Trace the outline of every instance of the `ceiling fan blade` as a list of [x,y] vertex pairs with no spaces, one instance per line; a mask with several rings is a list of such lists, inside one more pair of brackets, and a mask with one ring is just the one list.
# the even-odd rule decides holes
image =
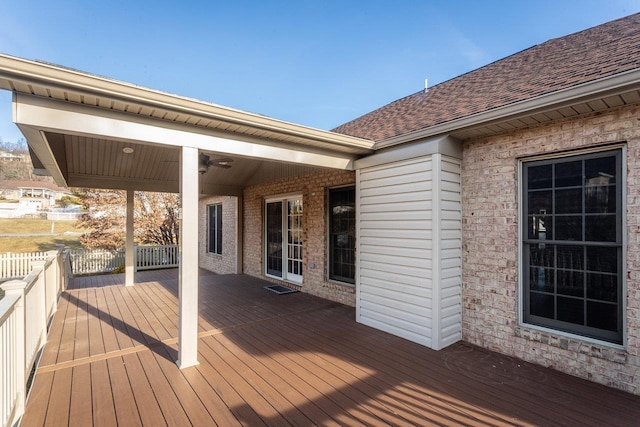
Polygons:
[[231,167],[231,163],[233,162],[233,159],[229,158],[220,158],[218,159],[214,159],[209,161],[209,165],[218,167],[227,168]]

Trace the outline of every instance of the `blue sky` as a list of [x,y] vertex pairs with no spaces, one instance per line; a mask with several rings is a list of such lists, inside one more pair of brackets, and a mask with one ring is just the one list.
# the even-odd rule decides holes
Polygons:
[[[427,77],[431,86],[537,44],[640,11],[640,0],[442,1],[365,0],[319,1],[231,1],[31,0],[3,0],[0,17],[0,52],[29,59],[37,59],[164,91],[236,108],[322,129],[330,129],[392,101],[422,89]],[[0,90],[0,137],[5,141],[15,141],[22,136],[11,121],[10,94]]]

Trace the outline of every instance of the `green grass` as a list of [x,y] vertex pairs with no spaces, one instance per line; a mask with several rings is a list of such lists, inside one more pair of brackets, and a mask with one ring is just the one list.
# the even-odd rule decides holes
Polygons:
[[[80,235],[59,235],[39,236],[31,236],[27,237],[23,236],[0,237],[0,253],[11,252],[15,253],[24,252],[33,252],[55,250],[57,244],[62,244],[73,249],[81,248],[80,239]],[[52,221],[43,219],[0,219],[0,234],[51,233]],[[68,231],[75,232],[81,232],[84,231],[75,227],[76,221],[54,221],[54,233],[63,233]]]
[[57,233],[63,233],[69,231],[83,231],[75,228],[76,221],[54,221],[43,219],[0,219],[0,234],[4,234],[9,233],[13,234],[20,233],[51,233],[52,224],[53,222],[54,232]]

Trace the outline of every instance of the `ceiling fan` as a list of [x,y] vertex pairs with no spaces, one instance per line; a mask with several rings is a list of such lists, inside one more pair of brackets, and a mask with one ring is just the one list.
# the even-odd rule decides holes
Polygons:
[[230,168],[233,161],[231,158],[227,158],[211,159],[210,156],[204,154],[200,154],[200,159],[198,171],[201,175],[206,173],[211,166],[226,169]]

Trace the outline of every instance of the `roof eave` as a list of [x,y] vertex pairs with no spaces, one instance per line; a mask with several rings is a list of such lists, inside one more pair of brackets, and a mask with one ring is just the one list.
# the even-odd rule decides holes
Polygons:
[[635,69],[586,83],[507,105],[432,126],[381,140],[374,145],[375,150],[386,148],[417,140],[444,134],[450,134],[460,130],[483,126],[502,121],[515,119],[552,110],[574,104],[623,93],[634,87],[640,86],[640,69]]
[[365,153],[372,149],[374,141],[317,129],[206,102],[143,87],[50,64],[33,61],[0,53],[0,78],[16,79],[28,84],[43,83],[55,86],[61,89],[75,91],[85,94],[96,94],[117,100],[131,102],[159,108],[168,109],[176,112],[201,116],[238,125],[247,126],[286,135],[299,137],[347,147],[361,149]]

